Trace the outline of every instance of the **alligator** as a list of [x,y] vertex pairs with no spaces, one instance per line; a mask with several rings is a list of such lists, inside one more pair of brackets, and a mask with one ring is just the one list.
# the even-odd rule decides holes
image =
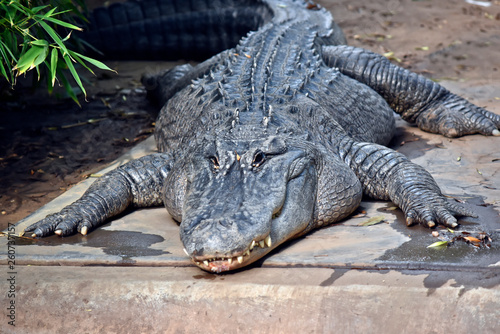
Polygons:
[[[393,64],[383,56],[360,48],[350,46],[329,12],[317,5],[300,0],[218,1],[203,0],[169,2],[151,18],[145,14],[134,22],[144,43],[132,43],[134,47],[152,47],[154,53],[168,53],[157,48],[188,55],[204,48],[217,54],[195,66],[182,65],[156,75],[144,77],[144,83],[163,106],[157,119],[155,134],[159,152],[131,161],[97,179],[79,200],[25,229],[35,237],[52,235],[67,236],[78,232],[84,235],[128,208],[137,208],[164,205],[170,214],[180,225],[180,237],[186,253],[197,266],[204,270],[217,273],[243,267],[263,257],[284,242],[348,217],[358,206],[363,196],[394,202],[404,212],[407,225],[422,224],[430,228],[440,224],[454,228],[460,216],[474,216],[473,212],[446,198],[433,178],[424,168],[413,163],[403,155],[387,147],[395,131],[394,111],[426,131],[452,137],[474,134],[499,136],[500,116],[474,105],[430,80]],[[120,35],[112,26],[121,26],[127,10],[151,10],[151,1],[134,1],[109,7],[99,12],[111,23],[94,34],[103,38]],[[161,22],[176,22],[178,35],[173,37],[152,28],[169,26]],[[252,28],[236,45],[223,50],[240,30]],[[120,38],[134,38],[131,33]]]

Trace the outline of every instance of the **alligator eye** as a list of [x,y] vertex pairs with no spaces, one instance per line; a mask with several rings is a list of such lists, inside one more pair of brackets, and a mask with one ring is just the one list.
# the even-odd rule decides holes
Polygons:
[[257,151],[255,155],[252,164],[253,167],[258,167],[264,163],[266,158],[265,154],[261,151]]
[[218,158],[214,156],[213,156],[209,158],[212,163],[214,168],[216,169],[220,169],[218,168],[220,167]]

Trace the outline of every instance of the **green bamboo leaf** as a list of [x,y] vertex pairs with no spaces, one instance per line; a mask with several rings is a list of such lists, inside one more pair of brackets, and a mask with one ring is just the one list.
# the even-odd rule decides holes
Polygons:
[[58,25],[71,29],[81,31],[83,31],[83,29],[79,27],[69,23],[57,19],[50,17],[48,17],[44,19]]
[[63,56],[69,53],[66,47],[61,39],[54,29],[52,28],[46,23],[42,21],[38,20],[35,21],[41,25],[42,27],[50,36],[56,43],[61,49],[63,52]]
[[73,58],[80,64],[84,67],[90,72],[94,75],[96,74],[92,71],[92,69],[87,66],[79,56],[81,56],[81,55],[73,51],[69,50],[69,53],[72,58]]
[[[8,8],[5,4],[0,2],[0,9],[2,13],[7,13],[8,15],[9,11]],[[2,19],[0,22],[4,23],[2,22],[4,21],[8,22],[11,21],[6,18],[2,18]]]
[[12,70],[18,70],[17,76],[37,66],[44,61],[48,54],[48,47],[32,46],[26,53],[22,55],[18,62]]
[[42,47],[48,47],[49,45],[49,44],[46,40],[38,39],[40,40],[35,40],[30,43],[33,45],[34,45]]
[[[47,19],[52,16],[56,9],[56,7],[53,8],[46,13],[40,16],[40,18]],[[44,6],[47,7],[49,6]]]
[[51,55],[51,59],[49,68],[50,72],[50,78],[51,86],[49,87],[54,87],[56,78],[57,65],[58,59],[58,51],[56,48],[52,48]]
[[100,69],[107,70],[117,73],[117,71],[113,70],[103,63],[99,61],[80,54],[75,52],[71,52],[75,55]]
[[47,57],[49,52],[48,45],[43,47],[42,46],[40,53],[35,59],[33,65],[35,67],[36,67],[42,63]]
[[25,7],[14,1],[11,1],[8,5],[8,9],[10,6],[9,15],[11,15],[15,13],[15,10],[12,9],[16,9],[21,12],[26,16],[31,16],[29,15],[33,13],[32,12],[29,8]]
[[35,14],[36,14],[40,11],[50,6],[48,5],[45,5],[41,6],[34,7],[30,10]]
[[64,38],[63,37],[62,42],[65,42],[70,39],[72,32],[70,31],[68,35]]
[[81,106],[76,95],[75,94],[72,87],[64,74],[65,73],[58,73],[59,75],[60,80],[62,84],[70,98],[81,107]]
[[[64,10],[53,14],[52,16],[58,16],[62,14],[64,14],[68,12],[69,12],[73,11],[70,9],[66,9],[68,10]],[[73,6],[73,8],[77,8],[75,7]]]
[[[1,61],[0,62],[0,71],[3,77],[10,83],[9,77],[5,68],[3,64],[3,60]],[[10,73],[10,70],[9,71]]]
[[448,245],[448,241],[438,241],[426,247],[429,248],[444,248]]
[[37,73],[37,79],[39,82],[40,79],[40,75],[41,77],[40,71],[38,66],[36,66],[35,69]]
[[51,76],[50,74],[51,70],[50,63],[46,60],[44,63],[47,67],[49,71],[49,75],[46,76],[47,84],[47,90],[50,96],[53,92],[53,88],[54,88],[51,82]]
[[63,55],[63,58],[71,73],[76,82],[86,97],[86,92],[81,81],[79,76],[71,60],[69,55],[67,54],[68,55]]
[[377,217],[373,217],[357,225],[360,226],[370,226],[375,225],[381,223],[385,221],[385,217],[383,216],[375,216]]
[[[1,40],[0,41],[0,50],[2,50],[2,57],[3,55],[4,59],[8,59],[7,53],[11,56],[12,60],[16,61],[17,63],[17,59],[12,52],[8,46]],[[4,39],[7,40],[8,40],[8,38]]]

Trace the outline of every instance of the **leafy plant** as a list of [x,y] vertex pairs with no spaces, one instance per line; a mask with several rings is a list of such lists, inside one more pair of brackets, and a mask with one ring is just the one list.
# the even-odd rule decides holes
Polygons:
[[[38,81],[45,73],[48,83],[48,89],[50,94],[57,80],[61,83],[70,97],[79,104],[78,100],[66,75],[69,72],[85,96],[86,92],[78,73],[75,68],[75,64],[79,64],[92,73],[94,73],[88,64],[94,65],[98,68],[113,71],[101,62],[78,53],[74,49],[81,49],[83,41],[71,37],[74,30],[82,31],[77,22],[85,22],[86,7],[84,0],[54,0],[48,1],[24,0],[0,0],[0,74],[14,87],[17,77],[31,70],[36,69]],[[61,33],[65,34],[65,37],[61,37]]]

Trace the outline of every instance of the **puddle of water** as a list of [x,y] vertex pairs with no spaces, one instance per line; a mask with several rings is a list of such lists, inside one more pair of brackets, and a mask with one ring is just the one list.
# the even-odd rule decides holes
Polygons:
[[155,249],[151,249],[150,246],[157,243],[163,242],[164,238],[158,235],[148,234],[139,232],[123,231],[109,231],[101,229],[97,229],[86,236],[77,234],[67,237],[52,236],[41,239],[28,239],[20,238],[16,242],[16,246],[36,245],[42,247],[46,246],[75,245],[98,248],[102,249],[105,254],[122,257],[123,261],[131,261],[130,259],[135,257],[150,256],[157,256],[171,253],[166,251]]
[[[465,267],[487,267],[500,261],[500,216],[493,206],[486,205],[480,196],[455,196],[461,198],[467,197],[467,202],[462,204],[466,207],[474,211],[478,216],[478,218],[463,217],[459,222],[459,226],[456,231],[457,236],[460,231],[467,231],[475,233],[485,232],[492,238],[491,247],[490,249],[483,247],[478,249],[462,240],[456,241],[448,247],[440,249],[426,247],[439,240],[430,233],[433,231],[447,230],[443,227],[439,227],[435,229],[431,229],[421,226],[406,227],[405,218],[401,210],[393,210],[397,217],[396,221],[390,225],[398,231],[411,237],[411,240],[394,249],[389,250],[377,260],[384,262],[407,262],[452,265],[462,264]],[[392,205],[388,203],[388,208]],[[383,207],[380,211],[384,211]]]

